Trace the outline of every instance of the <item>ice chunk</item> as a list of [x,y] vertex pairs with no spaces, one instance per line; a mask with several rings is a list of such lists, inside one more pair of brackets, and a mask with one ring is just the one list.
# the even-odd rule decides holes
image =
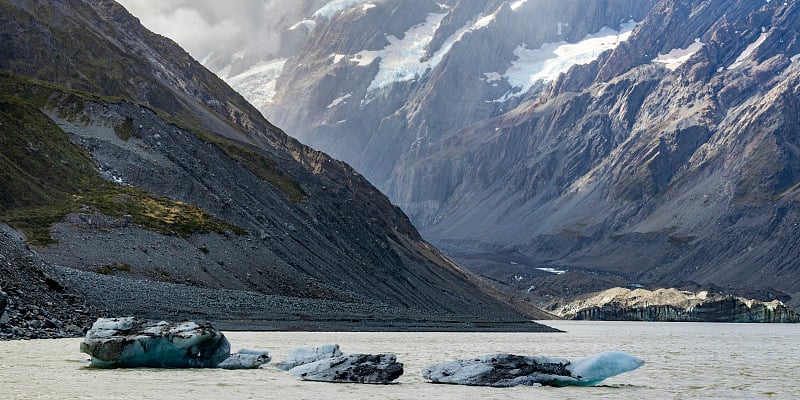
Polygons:
[[297,366],[335,357],[341,356],[343,354],[337,344],[326,344],[315,348],[299,348],[292,351],[286,359],[276,364],[276,367],[283,370],[289,370]]
[[595,385],[608,378],[637,369],[644,364],[643,360],[620,351],[613,351],[598,354],[573,361],[568,368],[571,372],[571,375],[580,381],[582,385]]
[[145,367],[168,368],[210,368],[215,367],[230,356],[230,344],[223,334],[209,324],[199,324],[192,322],[171,323],[142,320],[132,317],[125,318],[99,318],[87,333],[80,347],[81,351],[92,356],[91,365],[97,367]]
[[328,382],[386,384],[390,383],[403,374],[403,364],[396,361],[396,356],[392,354],[345,354],[338,356],[324,359],[314,362],[297,366],[289,370],[290,373],[304,380]]
[[435,383],[444,383],[479,386],[507,387],[521,385],[533,386],[538,385],[563,386],[573,385],[580,386],[591,386],[613,376],[636,369],[645,363],[642,360],[622,352],[615,351],[603,353],[573,361],[564,358],[541,356],[524,356],[508,354],[491,354],[467,360],[461,360],[429,366],[423,370],[423,377]]
[[269,351],[247,349],[242,349],[234,354],[218,365],[218,368],[227,369],[256,369],[272,360]]

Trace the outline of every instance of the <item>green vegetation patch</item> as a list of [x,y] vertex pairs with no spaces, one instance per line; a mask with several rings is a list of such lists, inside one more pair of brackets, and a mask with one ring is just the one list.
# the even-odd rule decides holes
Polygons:
[[132,137],[141,138],[141,135],[136,129],[131,118],[127,118],[121,122],[114,125],[114,131],[117,136],[124,141],[128,141]]
[[96,270],[99,274],[106,275],[116,275],[117,272],[130,272],[133,268],[127,264],[122,264],[116,263],[114,264],[106,265],[98,267]]
[[[250,149],[245,145],[226,140],[215,140],[211,142],[230,157],[238,161],[246,168],[261,179],[268,182],[288,195],[290,200],[294,202],[301,202],[305,200],[307,196],[298,183],[280,172],[276,167],[274,162],[254,149]],[[206,141],[214,140],[213,136],[212,138],[202,138]]]
[[[145,228],[165,234],[184,236],[197,233],[233,231],[238,234],[246,234],[244,230],[216,218],[199,208],[192,205],[149,193],[141,189],[110,182],[102,178],[94,168],[91,156],[85,149],[69,141],[69,136],[39,109],[58,93],[48,92],[46,87],[31,88],[25,80],[15,81],[15,76],[0,73],[0,88],[9,89],[0,92],[0,220],[24,232],[31,244],[46,245],[55,242],[50,234],[50,227],[71,212],[96,212],[115,217],[130,215],[135,223]],[[80,102],[81,97],[71,98],[68,104]],[[70,110],[83,109],[77,105]]]
[[[164,120],[182,129],[193,133],[204,142],[214,145],[229,157],[240,162],[246,168],[260,179],[272,185],[287,194],[291,202],[301,202],[306,200],[307,196],[298,183],[277,169],[275,162],[257,150],[244,143],[237,142],[208,132],[196,118],[187,112],[180,111],[174,114],[169,114],[161,110],[154,111]],[[229,120],[223,118],[233,129],[240,129]],[[204,106],[209,113],[216,114],[216,112]]]

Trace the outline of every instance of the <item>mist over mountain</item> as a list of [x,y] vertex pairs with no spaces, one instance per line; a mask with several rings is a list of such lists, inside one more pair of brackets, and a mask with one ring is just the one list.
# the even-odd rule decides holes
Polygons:
[[541,301],[620,286],[710,288],[766,299],[781,297],[796,306],[799,290],[800,156],[797,143],[800,46],[797,29],[800,13],[796,2],[696,0],[605,1],[397,1],[325,1],[325,12],[306,13],[283,33],[304,28],[286,52],[230,75],[234,63],[215,69],[274,122],[302,141],[353,165],[406,212],[425,237],[477,271],[526,290]]

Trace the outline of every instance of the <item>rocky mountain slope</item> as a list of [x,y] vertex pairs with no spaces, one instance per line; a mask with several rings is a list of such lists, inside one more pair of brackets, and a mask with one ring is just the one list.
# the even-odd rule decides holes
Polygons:
[[688,284],[717,285],[733,292],[788,294],[794,307],[800,292],[798,240],[800,172],[797,141],[800,46],[797,29],[800,12],[797,2],[696,0],[625,1],[387,1],[341,1],[336,12],[306,15],[307,39],[292,57],[282,58],[279,73],[261,77],[275,87],[274,93],[256,93],[237,85],[247,96],[260,99],[265,114],[303,140],[351,163],[407,212],[424,236],[484,274],[527,288],[537,297],[566,296],[619,286],[677,287]]
[[[0,70],[0,127],[2,134],[0,220],[25,233],[39,256],[67,280],[78,271],[94,278],[72,280],[71,288],[109,312],[135,312],[147,318],[167,314],[185,318],[206,315],[222,321],[232,305],[180,297],[210,292],[150,288],[164,291],[164,298],[152,297],[146,306],[123,300],[144,282],[161,282],[171,288],[198,288],[320,301],[322,305],[304,315],[309,320],[326,319],[326,304],[390,307],[409,320],[521,321],[541,313],[523,303],[513,305],[514,299],[452,263],[422,239],[405,215],[349,166],[301,144],[270,124],[250,104],[173,42],[146,30],[123,7],[112,1],[32,0],[0,3]],[[247,322],[246,308],[259,306],[241,304],[246,310],[230,311],[228,319]],[[112,292],[103,276],[124,280]],[[190,301],[193,306],[176,313],[175,304]],[[104,300],[97,295],[114,294]]]

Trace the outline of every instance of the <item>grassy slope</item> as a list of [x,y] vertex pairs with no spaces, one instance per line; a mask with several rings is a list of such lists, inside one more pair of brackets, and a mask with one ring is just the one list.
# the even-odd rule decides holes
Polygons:
[[[75,114],[82,109],[85,101],[117,101],[111,98],[106,100],[35,82],[19,76],[2,73],[0,79],[0,164],[0,220],[25,232],[31,244],[44,245],[52,242],[49,231],[51,225],[73,212],[96,212],[116,217],[130,215],[134,223],[157,232],[184,236],[197,232],[230,232],[245,233],[241,229],[218,219],[197,207],[147,192],[138,188],[114,183],[103,179],[95,169],[90,155],[85,149],[69,141],[69,137],[42,112],[42,108],[54,109],[63,114]],[[124,123],[117,129],[121,134],[126,131]]]

